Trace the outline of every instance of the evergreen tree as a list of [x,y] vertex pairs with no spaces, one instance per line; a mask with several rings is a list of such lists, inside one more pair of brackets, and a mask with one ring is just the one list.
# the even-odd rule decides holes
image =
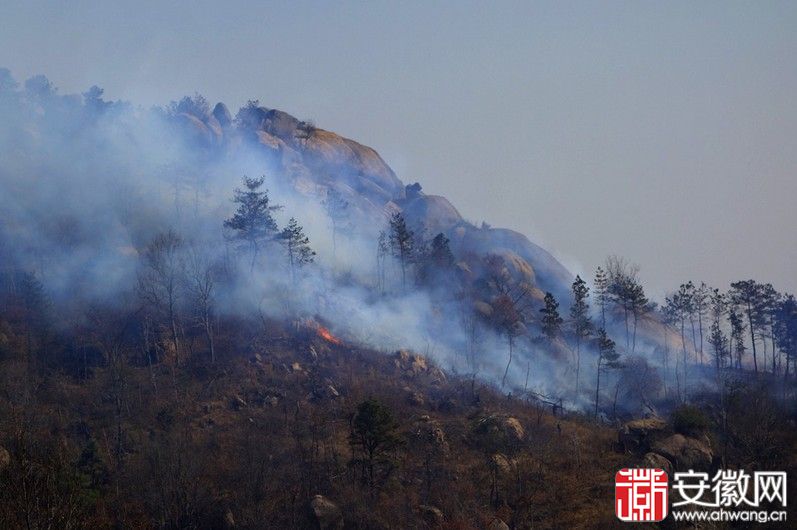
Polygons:
[[422,284],[431,284],[437,282],[444,282],[451,277],[444,275],[452,266],[454,262],[454,257],[450,249],[449,239],[443,233],[439,233],[430,241],[428,245],[423,245],[423,255],[418,272],[418,281]]
[[350,204],[335,188],[330,188],[327,193],[327,196],[323,203],[327,214],[330,219],[332,231],[333,253],[333,257],[336,257],[336,247],[337,235],[340,230],[346,227],[348,221]]
[[703,362],[703,351],[704,337],[703,322],[706,317],[706,313],[708,308],[708,304],[710,300],[711,290],[703,281],[695,289],[693,299],[694,311],[698,321],[699,343],[699,352],[702,365]]
[[390,220],[389,227],[389,243],[393,255],[399,262],[402,274],[402,285],[406,290],[406,275],[407,269],[415,257],[415,233],[407,227],[405,219],[401,212],[395,212]]
[[696,289],[692,281],[687,282],[679,287],[679,292],[682,302],[684,311],[689,321],[691,329],[693,348],[696,353],[699,352],[697,341],[697,335],[695,325],[695,320],[697,312],[696,307]]
[[601,315],[601,328],[606,329],[606,306],[609,300],[608,285],[608,277],[603,269],[599,266],[596,270],[594,281],[594,287],[595,299],[600,309]]
[[718,391],[722,391],[720,379],[720,371],[730,353],[729,342],[722,329],[721,324],[722,320],[727,308],[727,301],[724,294],[720,293],[718,289],[714,289],[711,293],[709,298],[710,302],[712,322],[710,329],[709,343],[713,348],[718,387]]
[[756,342],[756,332],[761,321],[759,314],[759,310],[761,303],[761,286],[753,280],[746,280],[731,283],[731,301],[740,308],[747,317],[747,324],[749,328],[755,372],[758,373],[758,364]]
[[728,354],[728,340],[721,328],[719,321],[716,320],[711,323],[710,331],[709,342],[713,348],[716,368],[718,385],[720,384],[720,371],[725,359]]
[[522,298],[525,297],[525,292],[520,299],[515,299],[510,292],[498,295],[491,305],[492,310],[491,315],[491,319],[494,325],[502,332],[506,335],[508,343],[508,361],[502,381],[502,389],[504,386],[513,357],[514,339],[522,332],[525,316],[522,307]]
[[262,246],[276,237],[278,233],[277,223],[272,216],[272,212],[281,209],[280,205],[271,205],[267,189],[260,190],[266,178],[251,178],[243,176],[244,189],[235,189],[233,200],[238,206],[232,217],[224,221],[224,226],[233,231],[232,238],[243,243],[251,253],[251,270],[253,270],[256,259]]
[[[666,301],[665,311],[673,322],[679,324],[682,347],[682,372],[684,376],[684,387],[686,383],[687,367],[687,353],[685,337],[685,323],[688,311],[688,303],[681,287],[678,292],[672,294],[665,299]],[[676,360],[676,377],[677,375],[677,366],[678,362]]]
[[589,306],[587,300],[589,293],[589,289],[584,280],[577,276],[572,285],[573,301],[570,310],[570,315],[571,319],[570,323],[572,331],[576,344],[576,395],[578,395],[580,383],[580,349],[582,341],[588,338],[592,327],[592,323],[589,314]]
[[619,358],[614,341],[607,336],[605,329],[599,328],[597,335],[597,348],[598,352],[596,376],[595,413],[596,418],[599,410],[599,400],[601,373],[609,369],[615,369],[620,367]]
[[389,237],[385,230],[381,230],[378,237],[377,244],[377,251],[376,255],[377,261],[377,282],[380,293],[384,294],[386,285],[386,259],[390,252]]
[[450,241],[443,233],[439,233],[432,239],[430,247],[429,256],[431,263],[436,267],[440,269],[445,269],[450,267],[454,262],[454,256],[450,249]]
[[729,320],[731,327],[731,340],[734,351],[736,362],[736,367],[741,370],[742,364],[742,360],[746,351],[744,336],[746,328],[742,315],[736,307],[731,306],[729,313]]
[[642,284],[635,281],[628,285],[628,302],[633,319],[632,346],[632,353],[635,353],[638,322],[647,315],[650,310],[650,303],[645,294]]
[[539,311],[543,315],[541,319],[542,333],[551,341],[560,335],[563,320],[560,316],[558,310],[559,305],[551,292],[546,292],[544,299],[544,307]]
[[781,294],[775,290],[771,283],[759,285],[761,290],[759,303],[757,308],[758,332],[762,344],[762,348],[764,371],[766,368],[766,358],[767,354],[766,339],[770,337],[771,345],[771,364],[773,375],[776,371],[775,358],[776,348],[773,334],[774,322],[774,316],[781,298]]
[[304,233],[302,228],[298,223],[295,218],[292,217],[285,228],[280,232],[280,239],[284,246],[288,257],[292,280],[295,282],[296,278],[296,271],[303,266],[313,262],[316,254],[309,245],[309,239]]
[[790,362],[797,364],[797,301],[794,296],[790,294],[786,294],[779,303],[775,315],[775,327],[774,327],[776,342],[780,350],[784,352],[786,357],[785,362],[784,378],[788,380]]
[[349,440],[353,450],[361,456],[354,461],[361,465],[363,470],[362,477],[372,491],[377,486],[378,472],[382,469],[383,479],[389,474],[393,467],[388,457],[389,452],[400,444],[400,439],[397,433],[397,424],[390,410],[377,400],[369,399],[360,404],[354,417]]
[[642,286],[638,279],[639,268],[635,265],[630,265],[622,258],[615,256],[610,256],[606,262],[608,282],[607,291],[611,301],[623,311],[626,334],[626,352],[631,348],[631,337],[630,320],[633,316],[634,324],[634,341],[636,325],[647,303]]

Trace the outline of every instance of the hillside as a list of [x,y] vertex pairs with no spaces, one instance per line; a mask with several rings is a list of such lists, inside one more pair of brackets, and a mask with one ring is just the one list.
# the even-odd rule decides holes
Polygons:
[[212,107],[198,94],[152,110],[104,100],[97,86],[81,95],[60,95],[45,76],[30,78],[22,88],[0,68],[0,393],[0,526],[6,528],[426,528],[474,529],[611,527],[613,476],[622,467],[648,466],[674,471],[787,470],[795,477],[795,362],[797,358],[797,301],[753,279],[734,283],[728,293],[686,281],[660,305],[648,299],[636,266],[611,256],[591,280],[575,277],[550,254],[517,231],[470,223],[444,196],[425,195],[420,183],[403,183],[374,149],[252,100],[233,115],[222,102]]

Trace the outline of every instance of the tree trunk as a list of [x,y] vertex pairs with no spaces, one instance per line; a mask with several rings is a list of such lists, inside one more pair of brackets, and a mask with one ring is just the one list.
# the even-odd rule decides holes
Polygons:
[[581,341],[579,336],[576,343],[576,383],[575,387],[576,391],[576,397],[578,397],[580,385],[580,343]]
[[210,353],[211,359],[211,363],[215,363],[216,358],[215,355],[215,350],[213,334],[211,318],[206,312],[204,319],[205,321],[205,331],[208,342]]
[[757,362],[757,356],[755,336],[755,329],[752,317],[752,308],[749,302],[747,304],[747,313],[751,339],[753,356],[754,362],[754,369],[756,374],[758,373]]
[[700,347],[701,365],[703,362],[703,351],[704,341],[702,321],[702,315],[700,309],[698,312],[698,321],[699,331],[700,343]]
[[511,333],[509,333],[508,336],[509,353],[509,357],[508,361],[502,381],[502,389],[504,388],[509,369],[512,361],[513,353],[513,339]]
[[596,384],[595,405],[595,411],[594,415],[596,419],[599,408],[599,396],[600,382],[601,362],[601,358],[600,353],[598,359],[597,374]]

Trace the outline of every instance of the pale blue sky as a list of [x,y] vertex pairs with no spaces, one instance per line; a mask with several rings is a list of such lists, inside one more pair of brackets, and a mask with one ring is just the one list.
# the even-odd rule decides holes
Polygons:
[[199,91],[213,101],[224,100],[233,110],[250,97],[375,147],[405,181],[420,180],[427,192],[445,194],[469,220],[518,229],[547,247],[576,271],[591,270],[610,252],[641,264],[643,278],[655,296],[689,278],[724,286],[732,279],[755,277],[794,292],[797,285],[797,2],[401,2],[186,2],[5,2],[0,3],[0,65],[10,68],[18,81],[42,72],[64,93],[82,91],[94,83],[104,87],[107,96],[150,106]]

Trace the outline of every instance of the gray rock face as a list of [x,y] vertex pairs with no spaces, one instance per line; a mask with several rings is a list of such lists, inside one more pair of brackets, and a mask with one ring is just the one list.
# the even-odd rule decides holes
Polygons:
[[327,498],[321,495],[315,495],[310,504],[317,521],[321,530],[343,528],[343,514],[339,507]]

